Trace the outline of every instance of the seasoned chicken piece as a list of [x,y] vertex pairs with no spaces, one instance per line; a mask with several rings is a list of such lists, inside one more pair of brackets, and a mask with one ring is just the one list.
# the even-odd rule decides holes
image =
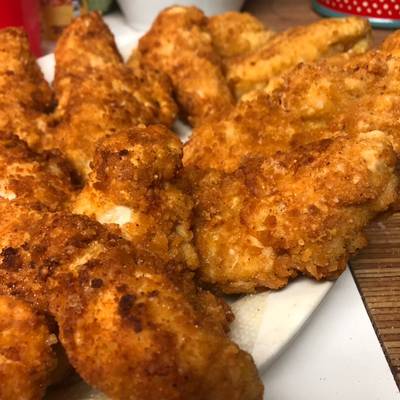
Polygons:
[[157,99],[151,99],[152,91],[148,88],[143,89],[142,78],[135,76],[130,68],[121,61],[111,33],[103,22],[98,14],[94,13],[77,18],[64,32],[56,47],[56,72],[55,85],[59,103],[55,114],[49,124],[46,148],[60,148],[73,163],[85,178],[90,170],[89,164],[92,159],[97,140],[117,130],[143,124],[166,122]]
[[40,147],[43,133],[44,121],[44,113],[50,111],[53,103],[53,95],[38,66],[34,57],[30,52],[28,38],[22,30],[14,28],[0,30],[0,131],[15,133],[32,147]]
[[77,179],[73,170],[69,163],[64,160],[57,151],[37,153],[32,150],[21,140],[17,136],[7,133],[0,133],[0,201],[8,200],[21,205],[40,210],[44,208],[52,211],[62,209],[71,198],[77,186]]
[[219,171],[189,169],[188,174],[193,184],[195,207],[194,231],[196,247],[199,254],[201,279],[227,293],[250,293],[262,288],[280,289],[298,274],[306,274],[318,280],[337,278],[345,268],[348,258],[367,243],[362,230],[376,215],[388,209],[396,200],[399,188],[399,181],[396,171],[396,156],[386,135],[378,130],[347,138],[328,139],[285,153],[280,153],[268,158],[248,158],[238,170],[230,174]]
[[57,43],[55,52],[56,64],[54,85],[59,98],[63,92],[71,90],[71,80],[84,78],[92,69],[96,70],[103,67],[111,65],[118,65],[122,63],[122,58],[116,46],[113,35],[98,13],[89,13],[75,19],[63,33]]
[[171,127],[176,118],[178,113],[178,108],[173,98],[173,90],[171,81],[168,76],[164,72],[153,69],[147,65],[142,65],[138,53],[133,52],[127,62],[127,64],[132,70],[136,78],[140,81],[142,90],[146,92],[149,98],[158,105],[159,114],[157,116],[157,120],[162,124],[168,127]]
[[[230,341],[226,335],[227,323],[230,317],[225,306],[212,295],[194,287],[191,279],[184,275],[168,274],[155,257],[139,255],[128,242],[109,231],[99,223],[87,217],[60,213],[40,214],[5,202],[0,202],[0,282],[10,283],[19,294],[49,310],[59,325],[61,341],[73,366],[84,379],[113,399],[180,400],[220,399],[249,400],[262,399],[263,388],[251,357]],[[14,224],[10,227],[6,220],[13,214]]]
[[346,18],[321,20],[309,25],[296,27],[276,35],[264,45],[251,53],[238,56],[228,61],[226,66],[228,82],[235,88],[235,93],[238,98],[251,90],[264,87],[270,79],[280,74],[302,62],[309,62],[343,52],[363,53],[370,47],[371,28],[367,20],[355,17]]
[[58,362],[51,346],[58,340],[49,330],[45,318],[34,310],[29,304],[12,297],[0,295],[0,400],[37,400],[42,398],[51,380],[52,375]]
[[260,155],[269,156],[279,150],[286,150],[297,144],[304,144],[328,137],[335,137],[345,131],[352,134],[373,130],[381,130],[388,134],[397,153],[400,154],[400,60],[377,50],[362,55],[355,56],[335,62],[324,60],[317,63],[302,64],[282,77],[282,81],[277,89],[248,95],[227,118],[215,123],[207,124],[195,130],[184,150],[184,165],[196,165],[202,168],[214,168],[232,171],[238,167],[243,156]]
[[249,13],[231,12],[221,14],[210,17],[208,23],[207,27],[211,35],[213,44],[219,55],[223,58],[227,58],[246,54],[259,48],[269,41],[276,33],[266,28],[261,21]]
[[233,98],[221,70],[221,60],[213,48],[211,36],[207,29],[208,20],[200,10],[194,7],[185,7],[175,6],[166,9],[159,14],[148,33],[140,39],[138,48],[140,58],[144,65],[149,65],[155,69],[165,72],[171,79],[178,103],[182,110],[183,116],[187,118],[192,125],[198,125],[205,120],[216,117],[233,105]]
[[[4,204],[4,210],[8,207],[17,205],[25,208],[28,215],[30,210],[33,215],[46,211],[54,211],[64,209],[75,193],[77,187],[76,178],[70,165],[56,151],[37,153],[32,150],[21,140],[17,136],[6,133],[0,133],[0,204]],[[19,259],[12,246],[14,241],[9,237],[10,248],[2,248],[1,256],[3,261],[3,267],[8,268],[10,273],[18,272],[19,264]],[[13,213],[11,207],[9,212],[4,211],[3,223],[11,233],[20,215]],[[18,295],[20,293],[13,284],[0,279],[0,294]],[[36,285],[26,277],[28,286],[35,285],[37,297],[41,298],[45,295],[40,292],[40,285]],[[29,219],[21,218],[21,229],[29,223]]]
[[381,46],[381,50],[394,56],[399,57],[400,57],[400,30],[396,30],[396,31],[386,37]]
[[198,264],[197,255],[192,244],[191,220],[193,203],[189,195],[185,193],[181,175],[182,144],[173,132],[160,125],[144,128],[134,128],[130,130],[116,133],[101,140],[97,147],[88,182],[72,206],[72,212],[79,214],[85,214],[93,217],[102,223],[119,225],[125,238],[133,242],[136,247],[141,247],[157,255],[165,262],[171,262],[191,268],[196,268]]

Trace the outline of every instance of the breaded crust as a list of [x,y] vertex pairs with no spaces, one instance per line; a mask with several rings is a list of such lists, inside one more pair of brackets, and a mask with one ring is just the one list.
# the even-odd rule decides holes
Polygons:
[[242,158],[249,155],[261,155],[268,156],[280,150],[288,150],[295,145],[313,142],[320,139],[339,136],[344,132],[352,134],[373,130],[381,130],[388,134],[397,153],[400,148],[399,124],[400,118],[400,98],[399,94],[400,70],[400,60],[380,51],[371,51],[362,55],[332,60],[322,60],[316,63],[300,64],[289,73],[283,75],[277,88],[269,88],[265,91],[258,91],[248,95],[239,103],[233,111],[220,121],[208,124],[195,129],[189,141],[184,148],[184,164],[232,171],[239,166]]
[[266,28],[260,20],[248,13],[244,13],[231,11],[225,13],[216,15],[209,18],[207,27],[212,37],[213,45],[218,53],[223,59],[246,54],[258,49],[270,40],[275,34],[273,31]]
[[251,90],[264,87],[271,79],[302,62],[308,62],[327,57],[338,53],[350,51],[357,53],[364,52],[369,48],[370,42],[371,28],[367,20],[355,17],[321,20],[308,25],[295,27],[276,35],[263,46],[251,53],[231,59],[227,64],[227,78],[229,82],[235,89],[235,93],[238,98]]
[[51,382],[51,377],[57,365],[57,361],[52,346],[57,342],[57,338],[49,330],[45,318],[36,311],[27,303],[12,297],[0,295],[0,399],[13,399],[36,400],[41,399],[44,395],[47,387]]
[[50,88],[30,51],[28,39],[26,33],[20,29],[14,28],[0,30],[0,131],[13,132],[34,147],[40,148],[45,124],[44,114],[50,111],[53,105],[53,94]]
[[[242,351],[226,337],[226,330],[230,315],[223,304],[210,294],[194,287],[192,281],[183,275],[168,274],[155,257],[139,255],[129,243],[87,217],[58,213],[34,215],[4,202],[0,204],[1,216],[11,212],[28,222],[27,226],[15,226],[10,230],[0,217],[0,246],[3,250],[0,259],[1,282],[13,283],[14,289],[34,302],[37,298],[31,297],[39,286],[50,311],[55,317],[60,329],[60,339],[73,366],[86,381],[113,399],[183,400],[196,399],[222,400],[228,398],[239,400],[261,400],[263,389],[251,357]],[[13,244],[13,263],[5,258],[4,249],[10,247],[9,239]]]
[[195,205],[194,236],[200,259],[199,271],[202,279],[227,293],[250,293],[260,289],[270,288],[275,289],[285,286],[289,280],[300,274],[306,274],[318,280],[336,278],[343,271],[350,256],[367,244],[363,229],[377,214],[385,211],[396,201],[398,190],[397,159],[388,137],[383,132],[373,131],[359,135],[322,141],[285,153],[278,153],[268,158],[253,158],[245,160],[238,170],[229,174],[213,170],[188,169],[188,177],[193,182]]
[[[63,33],[57,45],[56,54],[56,69],[55,84],[58,101],[58,106],[48,125],[46,148],[59,148],[71,160],[82,176],[86,177],[90,170],[89,164],[93,157],[97,140],[120,129],[145,124],[164,122],[172,122],[174,118],[174,105],[165,101],[167,83],[161,80],[150,88],[143,85],[147,80],[153,78],[155,73],[132,73],[132,69],[123,63],[115,45],[114,39],[108,28],[97,13],[90,13],[75,20]],[[152,98],[155,91],[158,97]]]
[[141,85],[141,89],[147,93],[148,98],[155,102],[157,105],[158,114],[153,122],[158,122],[170,128],[178,115],[178,108],[173,97],[173,88],[170,78],[162,71],[153,69],[147,65],[142,65],[138,52],[133,52],[126,63],[132,70],[135,76],[139,81]]
[[21,140],[15,135],[6,133],[0,133],[0,201],[8,200],[18,204],[37,209],[58,210],[64,208],[77,189],[78,185],[78,179],[70,164],[56,151],[49,151],[38,153],[30,149],[25,142]]
[[181,108],[182,114],[193,125],[198,125],[208,119],[216,118],[223,111],[231,108],[234,101],[222,72],[220,58],[213,48],[211,36],[207,29],[207,19],[203,13],[195,7],[187,7],[173,6],[162,11],[155,20],[150,30],[140,39],[138,49],[143,65],[149,65],[155,69],[163,71],[171,78],[177,101]]
[[92,166],[92,171],[85,187],[72,205],[72,212],[91,216],[105,224],[118,224],[125,238],[133,242],[136,246],[156,254],[167,263],[173,263],[177,268],[182,266],[194,269],[198,264],[197,256],[192,241],[191,223],[193,202],[185,189],[181,176],[182,164],[182,144],[174,133],[161,125],[156,125],[145,128],[136,128],[116,133],[101,140],[97,146]]

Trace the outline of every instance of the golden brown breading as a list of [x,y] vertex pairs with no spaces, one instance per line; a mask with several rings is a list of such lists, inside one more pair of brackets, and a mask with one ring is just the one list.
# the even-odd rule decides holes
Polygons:
[[0,400],[37,400],[42,398],[47,387],[50,383],[52,374],[58,362],[51,346],[57,341],[55,335],[51,334],[43,316],[33,310],[29,304],[15,298],[0,295]]
[[194,185],[195,212],[194,231],[196,247],[200,258],[200,273],[203,281],[213,284],[226,293],[247,293],[263,288],[281,288],[299,273],[308,275],[318,280],[336,278],[343,271],[350,256],[367,244],[362,230],[377,214],[387,210],[396,199],[399,187],[398,177],[395,171],[397,159],[390,142],[384,132],[375,131],[348,138],[327,139],[287,153],[278,153],[272,157],[247,159],[236,172],[228,174],[219,171],[189,170],[188,174]]
[[116,65],[121,64],[122,60],[115,43],[113,35],[98,13],[93,12],[75,19],[63,33],[57,42],[55,56],[58,66],[55,71],[55,78],[54,85],[56,90],[59,95],[64,91],[70,90],[71,82],[69,81],[75,77],[82,77],[89,73],[92,69],[97,69],[107,65]]
[[324,60],[317,63],[301,64],[284,76],[278,88],[269,92],[255,92],[240,102],[232,113],[219,122],[204,125],[195,130],[189,142],[184,149],[184,165],[196,165],[202,168],[214,168],[232,171],[238,167],[243,156],[252,155],[270,155],[279,150],[290,149],[293,145],[309,143],[319,139],[338,136],[343,130],[351,134],[378,129],[388,134],[397,153],[400,153],[400,95],[400,60],[378,51],[371,51],[363,55],[355,56],[335,62]]
[[37,209],[42,209],[55,210],[62,209],[70,199],[76,188],[76,178],[71,166],[60,155],[57,151],[37,153],[30,149],[24,141],[20,140],[17,136],[6,133],[0,133],[0,201],[9,200],[15,203]]
[[233,98],[221,70],[221,61],[218,55],[214,50],[210,34],[207,30],[207,19],[201,11],[194,7],[185,7],[176,6],[165,9],[158,15],[149,32],[140,39],[138,47],[143,64],[165,72],[171,79],[178,103],[182,107],[183,116],[187,118],[192,125],[198,125],[207,119],[216,117],[222,112],[230,108],[233,103]]
[[0,131],[15,133],[32,147],[40,147],[44,122],[43,114],[51,109],[53,102],[53,95],[38,66],[33,56],[30,52],[28,39],[24,31],[14,28],[0,30]]
[[338,53],[349,51],[356,53],[366,52],[370,44],[371,29],[367,20],[355,17],[348,18],[321,20],[309,25],[296,27],[276,35],[263,46],[251,53],[236,57],[227,62],[227,78],[229,82],[235,89],[235,93],[238,98],[251,90],[264,87],[270,79],[280,74],[302,62],[309,62]]
[[116,50],[112,35],[98,14],[92,13],[75,20],[64,32],[57,45],[56,54],[56,74],[55,83],[59,103],[55,114],[49,123],[47,148],[59,147],[74,164],[82,175],[86,176],[90,170],[89,164],[93,157],[96,141],[104,136],[117,130],[143,124],[156,123],[160,120],[166,122],[157,99],[151,99],[152,91],[148,88],[142,89],[142,78],[135,76],[130,68],[122,62]]
[[88,181],[85,187],[72,206],[72,212],[79,214],[85,214],[93,217],[102,223],[119,225],[124,237],[139,247],[158,255],[164,262],[171,262],[191,268],[196,268],[198,264],[197,255],[192,244],[191,220],[193,203],[189,195],[183,191],[183,185],[180,175],[182,167],[182,144],[174,133],[161,125],[156,125],[145,128],[134,128],[130,130],[116,133],[101,140],[97,147]]
[[148,65],[145,66],[141,64],[140,58],[137,53],[133,52],[127,62],[127,64],[132,70],[135,76],[141,82],[141,89],[147,93],[148,97],[158,105],[159,114],[155,120],[168,127],[171,127],[176,118],[178,113],[178,108],[173,98],[173,90],[171,81],[167,75],[161,71],[154,70]]
[[221,57],[224,58],[246,54],[259,48],[266,43],[273,37],[275,33],[264,26],[262,22],[252,15],[244,12],[242,13],[232,11],[210,17],[208,23],[207,27],[212,37],[212,41],[215,48]]
[[380,47],[381,50],[394,56],[399,57],[400,57],[400,30],[397,30],[391,34],[387,36]]
[[11,229],[0,217],[0,268],[1,282],[11,283],[21,296],[26,295],[30,301],[36,302],[35,291],[45,296],[42,306],[46,305],[59,324],[61,341],[72,364],[84,379],[113,399],[180,400],[220,399],[253,400],[262,398],[262,386],[251,358],[228,339],[225,332],[227,325],[226,307],[211,294],[193,287],[191,279],[166,273],[156,258],[139,256],[128,242],[111,233],[100,224],[86,217],[59,213],[39,214],[1,202],[0,215],[6,217],[10,212],[18,218]]

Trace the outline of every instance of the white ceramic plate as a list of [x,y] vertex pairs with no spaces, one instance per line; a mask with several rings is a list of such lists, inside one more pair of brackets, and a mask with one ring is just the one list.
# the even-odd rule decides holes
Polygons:
[[[332,286],[332,282],[319,283],[305,278],[299,278],[280,291],[268,292],[229,299],[236,318],[231,327],[231,338],[245,350],[251,353],[261,373],[277,356],[295,336],[321,302]],[[82,382],[78,382],[68,387],[53,391],[47,396],[47,400],[74,400],[105,399],[105,397]],[[117,43],[122,55],[126,58],[137,44],[139,33],[117,38]],[[52,81],[54,74],[54,55],[50,54],[38,60],[47,80]],[[182,140],[186,141],[190,133],[189,127],[178,121],[175,128]]]

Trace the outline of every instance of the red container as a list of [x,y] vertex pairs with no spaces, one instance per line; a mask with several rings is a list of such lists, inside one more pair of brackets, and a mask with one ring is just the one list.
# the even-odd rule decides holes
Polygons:
[[373,26],[381,28],[400,28],[400,0],[312,0],[313,8],[322,15],[332,17],[354,15],[368,18]]
[[0,0],[0,28],[11,27],[21,27],[25,29],[28,35],[33,53],[38,57],[42,54],[41,50],[40,31],[40,6],[38,0]]

